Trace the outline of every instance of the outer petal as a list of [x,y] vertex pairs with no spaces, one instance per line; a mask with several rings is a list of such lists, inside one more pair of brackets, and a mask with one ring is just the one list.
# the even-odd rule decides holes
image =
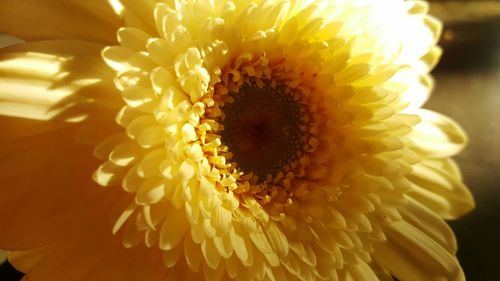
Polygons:
[[407,198],[407,204],[400,207],[400,212],[404,219],[404,220],[430,237],[448,251],[454,254],[457,250],[457,242],[454,234],[452,230],[445,221],[432,211],[412,198]]
[[[2,173],[0,177],[0,212],[9,215],[0,217],[0,248],[9,250],[38,248],[66,236],[70,230],[81,224],[84,217],[74,214],[78,210],[90,206],[93,199],[100,191],[90,176],[97,163],[93,158],[91,149],[76,145],[71,143],[71,139],[61,134],[56,134],[51,137],[52,141],[41,140],[44,144],[39,147],[26,150],[0,159],[0,169]],[[40,138],[34,138],[35,143]]]
[[[70,128],[71,128],[72,124],[59,122],[50,122],[0,116],[0,161],[9,156],[29,149],[46,145],[52,141],[55,137],[59,136]],[[73,137],[70,141],[74,141]]]
[[144,280],[159,281],[165,280],[167,270],[162,263],[161,252],[156,249],[148,249],[143,245],[138,246],[131,249],[124,248],[119,237],[113,235],[108,227],[107,209],[106,205],[113,201],[112,197],[118,195],[117,192],[98,197],[92,204],[92,209],[86,210],[93,215],[80,221],[85,226],[78,231],[70,232],[65,238],[39,250],[21,251],[12,251],[10,259],[13,265],[20,270],[26,272],[26,278],[32,281],[42,281],[47,280],[64,281],[91,280],[95,281],[116,280],[140,281]]
[[458,262],[455,257],[426,234],[405,221],[398,221],[384,227],[384,232],[389,240],[381,243],[375,243],[373,255],[375,260],[383,267],[389,270],[391,274],[402,281],[464,281],[465,278]]
[[0,31],[26,40],[63,39],[77,39],[105,43],[107,44],[116,42],[116,31],[120,25],[120,20],[106,0],[46,0],[42,1],[36,0],[0,0]]
[[[101,141],[103,132],[109,134],[114,128],[114,116],[123,103],[119,95],[115,91],[110,72],[100,59],[101,45],[79,41],[42,41],[13,46],[0,50],[0,115],[18,116],[22,118],[0,116],[0,200],[0,212],[6,213],[15,208],[16,212],[0,218],[0,248],[11,250],[42,247],[65,236],[79,225],[84,225],[83,220],[93,213],[83,211],[101,192],[90,176],[97,166],[98,160],[93,157],[93,147],[85,145]],[[80,121],[85,119],[84,123],[76,124],[65,121]],[[26,118],[38,119],[50,121],[31,120]]]
[[113,84],[113,74],[102,61],[100,57],[100,52],[102,45],[80,41],[42,41],[16,45],[0,50],[0,115],[4,115],[41,120],[79,121],[89,118],[103,120],[113,120],[116,113],[123,103],[119,94]]
[[461,127],[453,120],[443,115],[429,110],[420,109],[415,112],[422,118],[422,122],[418,124],[413,128],[413,132],[409,135],[415,145],[415,150],[421,155],[431,158],[441,158],[453,156],[461,151],[467,142],[467,137]]
[[443,168],[437,168],[434,162],[423,160],[422,162],[413,166],[413,170],[408,177],[413,187],[412,191],[409,195],[425,206],[432,210],[440,216],[446,219],[454,219],[463,215],[473,209],[475,205],[474,200],[469,190],[463,183],[459,176],[450,165],[447,169]]
[[154,19],[154,10],[155,2],[161,2],[163,1],[145,0],[119,0],[120,3],[126,8],[122,10],[121,16],[124,18],[127,26],[134,27],[138,28],[147,32],[151,34],[156,34]]
[[0,212],[5,213],[15,209],[9,216],[0,217],[0,248],[11,250],[10,261],[19,269],[27,273],[26,278],[33,281],[52,280],[74,281],[79,280],[129,280],[133,281],[152,280],[165,280],[166,269],[163,265],[160,252],[155,249],[147,249],[143,246],[127,249],[123,248],[121,234],[113,235],[109,221],[114,206],[125,196],[121,189],[104,189],[97,187],[90,177],[99,161],[92,156],[92,147],[74,143],[74,133],[82,125],[78,124],[51,131],[47,134],[38,135],[30,140],[38,145],[0,159]]

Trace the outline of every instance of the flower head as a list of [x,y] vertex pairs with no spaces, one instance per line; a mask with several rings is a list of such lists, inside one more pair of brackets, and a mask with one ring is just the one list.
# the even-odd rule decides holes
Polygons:
[[[456,243],[452,232],[443,220],[458,217],[473,208],[473,200],[450,156],[459,152],[467,141],[460,127],[443,115],[421,108],[434,84],[428,74],[442,52],[436,45],[441,25],[427,14],[426,2],[392,0],[318,1],[115,1],[65,5],[53,0],[54,7],[92,15],[105,28],[67,27],[69,36],[53,26],[58,19],[45,19],[53,31],[31,32],[9,23],[16,21],[12,16],[0,21],[12,33],[27,39],[49,38],[66,39],[28,43],[2,50],[0,72],[6,75],[7,90],[1,90],[0,112],[6,115],[47,121],[6,118],[5,125],[17,122],[27,127],[7,127],[6,132],[23,141],[18,144],[9,139],[5,151],[9,174],[1,179],[10,184],[0,192],[20,214],[12,218],[30,217],[24,222],[2,218],[0,225],[13,228],[0,236],[0,248],[11,249],[11,260],[33,280],[49,280],[50,273],[72,280],[302,280],[393,280],[464,280],[463,273],[455,257]],[[22,4],[5,2],[0,8],[18,14]],[[107,30],[116,28],[117,43],[110,37]],[[27,139],[20,128],[34,130]]]

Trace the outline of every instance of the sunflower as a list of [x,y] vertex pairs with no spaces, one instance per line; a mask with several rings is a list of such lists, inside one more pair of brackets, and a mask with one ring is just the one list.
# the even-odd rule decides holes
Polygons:
[[474,203],[451,156],[462,150],[467,140],[461,128],[446,116],[420,108],[432,91],[433,81],[429,74],[442,52],[436,45],[442,27],[438,21],[427,15],[428,5],[422,1],[382,0],[262,0],[176,0],[70,0],[0,1],[0,30],[28,41],[0,50],[0,115],[1,129],[0,248],[8,250],[10,261],[32,281],[43,280],[211,280],[347,280],[456,281],[466,279],[455,256],[457,248],[455,236],[443,219],[454,219],[473,209]]

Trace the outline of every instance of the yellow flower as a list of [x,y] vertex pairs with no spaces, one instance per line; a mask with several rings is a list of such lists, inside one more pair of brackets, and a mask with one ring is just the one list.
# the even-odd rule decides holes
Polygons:
[[7,249],[14,266],[26,273],[29,280],[304,280],[384,280],[418,281],[465,280],[455,255],[457,248],[454,235],[443,219],[458,218],[475,205],[451,157],[460,151],[467,141],[460,127],[443,115],[421,108],[434,84],[428,73],[437,62],[441,52],[436,43],[442,26],[428,14],[425,1],[382,0],[268,0],[159,1],[149,0],[90,1],[26,0],[0,2],[0,30],[29,41],[0,50],[0,115],[1,129],[0,248]]

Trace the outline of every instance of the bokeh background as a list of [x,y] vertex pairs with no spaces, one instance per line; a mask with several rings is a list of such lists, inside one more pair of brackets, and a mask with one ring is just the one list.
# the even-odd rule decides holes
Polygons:
[[[431,2],[431,13],[443,20],[445,27],[440,45],[445,49],[441,62],[435,70],[436,89],[426,107],[443,113],[453,118],[464,127],[469,136],[470,144],[456,159],[462,169],[465,181],[471,189],[478,205],[475,210],[459,220],[449,222],[457,236],[459,247],[458,257],[469,281],[493,281],[500,280],[500,143],[500,81],[500,1],[462,0],[447,1],[435,0]],[[0,281],[16,281],[22,279],[22,274],[14,270],[7,262],[0,266]],[[13,39],[0,34],[0,46],[13,43]]]
[[461,219],[449,222],[457,236],[459,247],[458,257],[469,281],[493,281],[500,280],[500,197],[500,124],[500,1],[433,1],[430,11],[442,19],[445,24],[441,45],[444,49],[444,54],[440,63],[434,72],[436,87],[434,94],[426,106],[450,116],[460,123],[468,134],[470,142],[468,146],[456,159],[462,169],[465,181],[471,189],[476,201],[476,209]]

